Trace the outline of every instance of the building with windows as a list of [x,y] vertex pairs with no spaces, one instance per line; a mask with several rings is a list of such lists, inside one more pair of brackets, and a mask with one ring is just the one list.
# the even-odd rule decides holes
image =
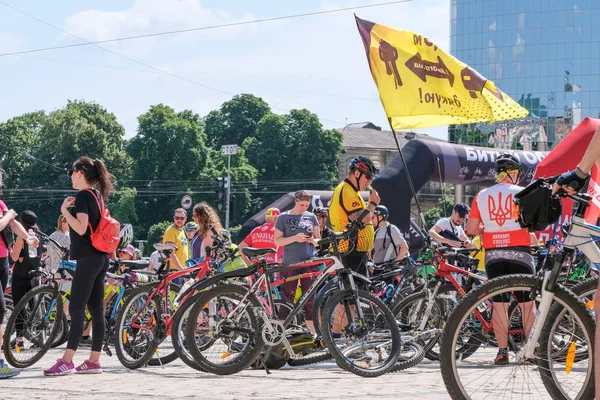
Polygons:
[[600,118],[600,32],[597,28],[600,18],[600,0],[451,0],[451,53],[492,81],[502,90],[531,112],[526,119],[492,125],[454,126],[449,128],[449,141],[463,143],[477,137],[478,144],[505,149],[549,150],[559,142],[585,117]]

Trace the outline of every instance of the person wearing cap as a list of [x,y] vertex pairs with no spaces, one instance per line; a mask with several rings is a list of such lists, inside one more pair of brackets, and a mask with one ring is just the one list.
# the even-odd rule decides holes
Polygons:
[[[194,253],[192,243],[199,243],[194,240],[199,234],[199,225],[193,221],[189,221],[185,226],[185,233],[188,240],[188,256],[191,258],[200,257],[200,248],[198,248],[195,256]],[[202,241],[198,242],[201,244]]]
[[266,210],[265,215],[266,222],[263,224],[253,229],[250,233],[238,246],[239,254],[246,265],[250,265],[251,261],[243,254],[242,249],[246,247],[263,248],[273,248],[279,252],[276,254],[270,254],[266,256],[267,262],[272,263],[281,262],[281,257],[283,249],[277,246],[274,241],[275,225],[281,213],[278,208],[271,207]]
[[134,260],[136,256],[135,254],[135,250],[136,250],[134,246],[130,244],[129,244],[123,248],[117,250],[117,254],[120,259],[125,260]]
[[[32,257],[29,252],[29,244],[23,238],[18,237],[15,242],[11,255],[11,257],[14,262],[12,274],[12,295],[13,303],[17,304],[32,288],[30,272],[38,270],[40,265],[41,245],[35,249],[35,257]],[[32,230],[37,237],[38,224],[36,215],[33,211],[27,210],[21,213],[20,218],[20,222],[26,231]],[[16,328],[17,336],[15,342],[10,344],[13,348],[18,346],[23,350],[23,321],[19,319],[16,324]]]
[[[321,235],[321,239],[326,239],[332,237],[335,233],[332,229],[327,226],[329,211],[328,207],[317,207],[313,210],[319,224]],[[329,243],[325,244],[319,245],[318,250],[318,254],[321,258],[321,256],[325,256],[330,253],[331,247]]]
[[457,203],[453,208],[451,216],[447,218],[441,218],[429,231],[430,237],[439,243],[448,245],[452,247],[457,247],[473,248],[474,246],[464,230],[462,225],[464,224],[465,219],[469,212],[469,207],[463,203]]
[[373,250],[372,261],[375,265],[394,260],[400,260],[409,255],[409,249],[406,240],[399,229],[388,221],[389,212],[386,206],[378,205],[375,210],[372,221],[376,230]]

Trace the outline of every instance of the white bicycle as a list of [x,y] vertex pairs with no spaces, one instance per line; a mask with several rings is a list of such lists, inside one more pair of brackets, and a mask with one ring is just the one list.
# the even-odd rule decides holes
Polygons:
[[[557,256],[554,264],[547,266],[542,277],[531,275],[508,275],[493,279],[468,294],[453,311],[444,330],[440,350],[441,371],[447,389],[452,399],[549,399],[594,399],[593,353],[595,322],[588,308],[570,291],[557,282],[564,260],[578,248],[594,263],[600,262],[600,249],[596,246],[594,237],[600,236],[600,228],[584,222],[583,217],[591,199],[586,193],[569,196],[575,203],[576,209],[574,213],[572,226],[565,241],[563,252]],[[481,334],[482,325],[493,321],[480,321],[481,315],[478,310],[488,308],[496,295],[519,304],[519,312],[513,314],[506,329],[509,333],[520,325],[521,333],[531,326],[528,336],[523,335],[519,346],[511,346],[510,363],[504,366],[495,366],[492,361],[497,351],[493,341],[483,341],[476,353],[464,360],[460,351],[462,343],[466,340],[476,340]],[[554,178],[536,180],[525,190],[540,189],[550,191]]]

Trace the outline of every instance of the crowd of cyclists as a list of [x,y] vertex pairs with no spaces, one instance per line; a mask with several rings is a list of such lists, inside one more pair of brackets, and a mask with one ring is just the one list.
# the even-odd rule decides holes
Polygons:
[[[172,224],[164,232],[144,268],[150,274],[160,274],[167,260],[172,271],[184,271],[214,256],[213,250],[227,242],[229,258],[218,263],[219,272],[235,271],[255,265],[297,265],[338,253],[343,268],[354,273],[359,286],[376,283],[382,272],[381,265],[414,265],[425,268],[430,261],[425,255],[434,247],[429,246],[422,254],[411,254],[404,234],[389,221],[389,212],[371,185],[378,172],[373,162],[361,155],[351,160],[346,177],[334,190],[330,205],[312,209],[312,195],[301,189],[294,194],[294,207],[286,212],[272,207],[265,211],[265,223],[255,228],[236,246],[227,241],[228,233],[223,229],[217,212],[205,201],[193,206],[190,222],[186,209],[179,208],[174,211]],[[0,284],[0,321],[4,321],[7,305],[4,295],[10,281],[12,303],[16,306],[35,285],[31,272],[44,268],[53,274],[65,258],[52,250],[52,246],[70,249],[68,257],[76,263],[71,283],[68,310],[68,339],[64,354],[43,373],[48,376],[102,373],[100,357],[106,335],[107,279],[112,260],[141,260],[140,252],[132,245],[133,229],[129,224],[121,225],[118,248],[112,255],[97,249],[92,238],[104,215],[103,203],[113,191],[110,174],[101,160],[79,157],[68,172],[77,195],[65,199],[61,207],[56,230],[45,245],[41,245],[36,214],[28,209],[19,215],[0,201]],[[430,240],[438,249],[463,248],[483,256],[483,266],[488,280],[514,274],[535,275],[537,256],[531,252],[537,241],[535,235],[518,221],[519,208],[514,200],[524,188],[518,185],[524,168],[516,156],[506,152],[495,159],[495,185],[480,191],[469,206],[463,203],[455,204],[450,217],[440,218],[429,231]],[[322,345],[322,334],[330,330],[331,340],[345,339],[343,324],[358,311],[355,304],[340,318],[332,317],[332,327],[318,327],[323,307],[317,296],[304,299],[324,270],[325,263],[278,270],[275,277],[283,283],[276,288],[279,299],[290,307],[299,302],[304,303],[303,322],[312,334],[315,346]],[[523,337],[528,336],[535,321],[537,306],[531,297],[516,292],[510,296],[494,296],[490,307],[497,355],[490,363],[501,366],[509,364],[509,311],[514,301],[519,306]],[[582,189],[596,160],[600,159],[600,133],[596,133],[584,158],[576,169],[559,177],[553,189],[555,194],[561,191],[573,194]],[[171,281],[183,293],[196,288],[200,278],[183,275]],[[11,348],[24,348],[23,321],[17,318],[14,338],[10,344]],[[0,379],[19,375],[19,370],[0,359]],[[74,361],[78,346],[90,344],[91,354],[76,367]],[[351,227],[357,231],[353,236],[339,235]],[[382,298],[385,304],[389,292],[384,284]],[[84,327],[85,313],[90,315],[91,322]],[[369,192],[366,202],[360,192]],[[429,272],[422,275],[426,280],[432,276]],[[340,303],[331,313],[343,308]],[[17,237],[13,242],[9,230]]]

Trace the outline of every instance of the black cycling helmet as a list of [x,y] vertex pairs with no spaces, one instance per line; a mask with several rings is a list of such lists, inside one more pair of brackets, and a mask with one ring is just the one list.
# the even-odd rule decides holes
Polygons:
[[515,195],[514,202],[519,206],[518,221],[521,227],[526,228],[531,232],[541,231],[545,230],[548,226],[557,222],[562,214],[562,205],[559,197],[552,194],[552,186],[540,178],[533,182],[520,192]]
[[351,161],[349,165],[349,171],[353,171],[356,170],[360,172],[373,178],[377,177],[378,173],[377,169],[374,164],[371,160],[367,158],[362,156],[358,156]]
[[[520,180],[521,175],[523,172],[523,166],[519,159],[515,156],[509,153],[505,153],[497,157],[495,163],[495,172],[496,176],[500,174],[505,173],[510,170],[518,170],[518,175],[515,184]],[[502,180],[503,178],[496,177],[498,180]]]
[[329,211],[329,209],[325,207],[316,207],[314,210],[314,212],[315,216],[320,217],[328,217]]
[[380,216],[385,220],[387,220],[389,217],[389,211],[386,206],[381,205],[377,205],[374,211],[374,214]]
[[496,173],[503,172],[516,169],[521,173],[523,172],[523,165],[517,157],[509,153],[505,153],[496,158],[495,165],[495,169]]

